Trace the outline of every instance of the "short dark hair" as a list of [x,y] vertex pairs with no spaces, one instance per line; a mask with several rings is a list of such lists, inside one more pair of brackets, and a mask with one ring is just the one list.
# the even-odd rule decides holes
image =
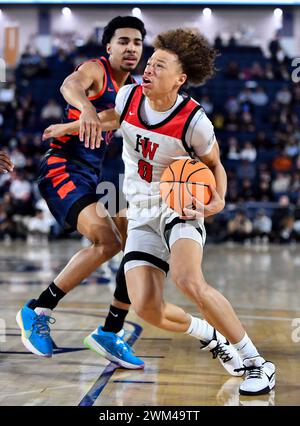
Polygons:
[[215,69],[214,62],[218,52],[211,46],[206,38],[198,32],[190,29],[176,29],[159,34],[156,38],[153,45],[155,49],[161,49],[176,54],[184,72],[187,76],[187,82],[196,85],[202,84],[215,73]]
[[105,26],[102,38],[102,45],[105,46],[108,42],[109,44],[111,40],[114,35],[115,31],[120,28],[131,28],[136,29],[141,32],[142,40],[144,40],[146,33],[145,26],[144,28],[144,23],[138,18],[131,16],[118,16],[114,18]]

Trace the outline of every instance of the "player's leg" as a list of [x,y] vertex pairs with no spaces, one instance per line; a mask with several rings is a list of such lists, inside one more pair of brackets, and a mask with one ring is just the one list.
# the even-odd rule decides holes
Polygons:
[[38,298],[27,303],[17,314],[17,320],[22,332],[22,341],[27,348],[34,353],[44,356],[51,356],[53,349],[49,326],[52,311],[63,297],[99,266],[118,252],[121,248],[121,238],[116,226],[100,203],[96,204],[96,184],[97,178],[80,166],[69,163],[65,160],[61,165],[56,157],[46,157],[42,164],[39,185],[40,190],[54,216],[62,226],[67,226],[71,230],[76,228],[91,241],[91,246],[81,250],[72,258],[64,269]]
[[[130,230],[126,244],[126,253],[124,259],[125,263],[126,279],[129,297],[138,315],[153,325],[169,331],[186,333],[196,338],[206,345],[215,338],[217,347],[227,340],[222,336],[215,337],[216,333],[212,326],[205,321],[187,314],[184,310],[170,303],[164,301],[162,295],[162,290],[165,276],[169,267],[166,261],[168,257],[168,253],[159,234],[155,232],[149,227],[142,226],[141,228]],[[234,349],[228,344],[225,350],[221,348],[218,354],[214,352],[214,357],[223,358],[227,360],[222,364],[231,374],[240,375],[241,373],[234,373],[234,367],[241,367],[241,362]],[[234,353],[234,359],[227,354],[230,352]]]
[[[116,290],[106,318],[104,326],[99,326],[88,336],[84,340],[84,344],[98,354],[113,362],[117,363],[124,368],[135,369],[139,369],[144,367],[144,362],[139,358],[134,355],[132,348],[128,345],[124,339],[125,332],[123,328],[125,320],[130,306],[130,302],[127,291],[124,270],[124,262],[122,261],[116,275]],[[120,234],[122,243],[122,249],[124,248],[127,234],[127,224],[126,211],[124,210],[115,215],[112,219]]]
[[202,245],[194,239],[190,238],[185,238],[181,231],[181,238],[172,240],[172,233],[170,240],[171,253],[170,262],[171,275],[173,280],[183,293],[191,300],[196,303],[206,320],[228,339],[236,350],[243,361],[246,372],[246,378],[240,388],[240,392],[246,394],[257,394],[269,392],[275,386],[275,368],[273,364],[264,360],[259,354],[256,348],[248,336],[227,299],[219,292],[206,282],[200,267],[202,260],[203,250]]

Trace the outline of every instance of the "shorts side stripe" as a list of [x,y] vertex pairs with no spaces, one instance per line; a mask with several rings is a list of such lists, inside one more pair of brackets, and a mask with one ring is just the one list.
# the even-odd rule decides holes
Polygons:
[[132,251],[124,255],[124,266],[126,262],[127,262],[135,260],[139,260],[146,261],[156,266],[167,274],[169,270],[169,264],[161,259],[151,254],[144,252],[136,251]]
[[57,191],[57,192],[61,199],[64,199],[68,194],[70,192],[76,188],[76,185],[72,182],[74,181],[70,181],[66,183]]

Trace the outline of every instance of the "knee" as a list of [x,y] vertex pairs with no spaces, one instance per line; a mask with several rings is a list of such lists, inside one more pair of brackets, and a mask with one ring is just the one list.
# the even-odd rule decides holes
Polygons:
[[149,303],[150,302],[142,303],[144,302],[134,303],[133,308],[135,312],[140,318],[149,323],[153,325],[159,326],[160,323],[162,319],[162,310],[157,305]]
[[94,248],[100,255],[105,257],[110,258],[117,254],[121,250],[122,246],[121,237],[118,231],[110,229],[106,229],[100,226],[95,225],[91,226],[86,236],[92,243]]
[[180,274],[173,276],[173,280],[179,289],[188,297],[202,307],[205,303],[209,287],[205,280],[193,275],[189,274]]

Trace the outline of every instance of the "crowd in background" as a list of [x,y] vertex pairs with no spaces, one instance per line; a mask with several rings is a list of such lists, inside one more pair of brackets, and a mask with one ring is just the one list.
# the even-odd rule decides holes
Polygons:
[[[225,47],[220,36],[216,38],[215,45],[220,52],[217,62],[218,71],[215,77],[203,87],[188,89],[193,97],[203,105],[208,116],[213,122],[221,151],[221,157],[228,176],[227,204],[224,212],[206,220],[209,240],[217,242],[230,240],[242,242],[259,241],[264,243],[300,241],[300,86],[291,80],[291,60],[284,53],[277,37],[270,41],[268,58],[259,48],[237,45],[233,37]],[[86,44],[74,48],[71,53],[59,48],[50,57],[44,57],[31,47],[27,48],[20,58],[16,69],[9,70],[6,83],[0,85],[0,146],[8,150],[15,167],[14,173],[0,175],[0,239],[28,238],[37,234],[55,238],[66,236],[56,223],[39,194],[36,182],[38,164],[48,145],[41,141],[41,133],[49,124],[61,121],[65,102],[58,91],[63,80],[80,63],[88,58],[100,56],[105,52],[92,37]],[[119,171],[123,172],[121,157],[122,140],[116,137],[109,148],[105,159],[103,179],[116,180],[116,164]],[[152,53],[152,48],[146,45],[144,57],[136,74],[141,74],[147,57]]]

